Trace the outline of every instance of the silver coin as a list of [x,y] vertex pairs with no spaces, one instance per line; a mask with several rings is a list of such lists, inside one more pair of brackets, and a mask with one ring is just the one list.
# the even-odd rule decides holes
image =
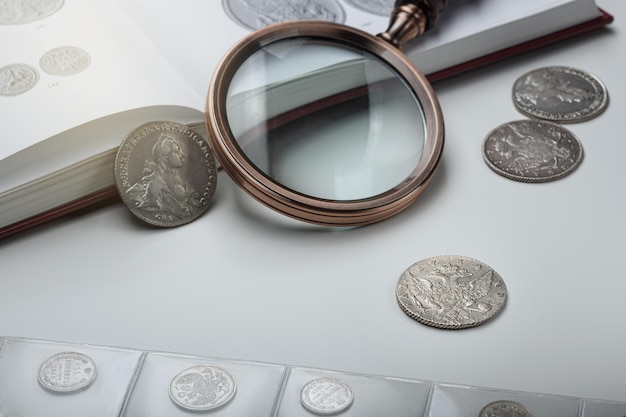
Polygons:
[[300,397],[301,403],[306,409],[314,413],[324,415],[330,415],[339,413],[344,411],[352,405],[354,399],[353,392],[350,386],[345,382],[336,378],[328,377],[321,377],[313,380],[309,382],[302,388]]
[[49,74],[57,76],[64,76],[73,75],[83,71],[91,64],[91,58],[87,52],[80,48],[72,46],[61,46],[48,51],[42,56],[39,63],[42,70]]
[[572,123],[588,120],[602,113],[608,106],[608,92],[603,83],[596,77],[584,71],[567,67],[553,66],[534,70],[523,75],[515,81],[513,88],[513,100],[517,109],[522,113],[531,117],[562,123]]
[[0,0],[0,24],[5,25],[14,25],[30,23],[44,19],[57,12],[64,4],[64,0]]
[[524,406],[518,402],[502,400],[503,401],[496,401],[486,405],[479,413],[479,417],[533,417],[531,412]]
[[424,259],[414,264],[404,271],[396,285],[396,297],[399,305],[406,314],[417,321],[430,326],[447,329],[460,329],[472,327],[482,324],[496,315],[504,307],[507,297],[506,286],[500,275],[484,263],[467,257],[447,255]]
[[39,73],[36,68],[26,64],[16,63],[0,68],[0,96],[14,96],[22,94],[33,88],[39,80]]
[[41,385],[47,389],[57,393],[70,393],[82,390],[86,388],[95,380],[97,373],[97,369],[93,360],[86,355],[76,352],[61,352],[47,359],[40,367],[38,375],[38,380]]
[[236,384],[232,375],[222,368],[205,364],[190,367],[182,371],[172,379],[169,390],[169,394],[172,401],[179,406],[187,410],[194,411],[206,411],[215,409],[223,406],[231,401],[236,391]]
[[483,143],[483,157],[488,166],[495,172],[509,179],[524,182],[547,182],[562,178],[573,172],[581,164],[583,157],[583,148],[581,142],[572,132],[560,125],[550,122],[534,120],[520,120],[503,124],[498,127],[488,134]]
[[125,138],[116,155],[114,171],[117,189],[123,201],[134,215],[145,222],[160,227],[176,227],[193,221],[207,210],[215,192],[217,183],[217,170],[213,153],[206,141],[194,131],[182,124],[174,122],[159,121],[145,124],[135,129]]
[[354,7],[362,10],[366,12],[378,15],[385,16],[389,16],[393,10],[395,5],[395,0],[345,0],[348,4]]
[[286,2],[279,0],[223,0],[223,8],[231,19],[241,25],[249,29],[254,30],[264,27],[271,24],[292,20],[313,19],[330,21],[340,23],[344,23],[345,19],[345,12],[337,0],[298,0]]

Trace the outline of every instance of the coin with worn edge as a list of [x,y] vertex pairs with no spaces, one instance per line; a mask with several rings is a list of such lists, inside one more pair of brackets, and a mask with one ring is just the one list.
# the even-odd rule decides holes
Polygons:
[[608,93],[604,84],[596,77],[584,71],[567,67],[553,66],[538,69],[527,73],[517,79],[513,87],[513,100],[516,107],[520,112],[531,117],[562,123],[572,123],[586,121],[601,114],[608,106]]
[[45,388],[56,393],[71,393],[83,390],[89,386],[95,380],[97,373],[97,369],[93,360],[86,355],[76,352],[61,352],[51,357],[44,362],[39,369],[38,378],[39,383]]
[[4,0],[0,2],[0,25],[17,25],[30,23],[44,19],[57,12],[64,4],[64,0]]
[[0,96],[16,96],[26,92],[35,86],[39,80],[40,77],[37,69],[31,65],[19,63],[14,63],[0,68]]
[[479,417],[533,417],[532,413],[523,405],[514,401],[502,400],[500,401],[496,401],[486,405],[480,412]]
[[502,176],[515,181],[536,183],[553,181],[565,177],[577,169],[583,158],[583,147],[579,139],[570,131],[564,127],[552,122],[533,120],[519,120],[503,124],[489,133],[483,143],[483,157],[486,163],[493,171]]
[[504,307],[507,297],[507,290],[504,282],[498,273],[484,263],[467,257],[451,255],[443,255],[424,259],[414,264],[404,271],[397,283],[396,296],[398,304],[408,316],[421,323],[434,327],[446,329],[462,329],[480,325],[492,318]]
[[254,30],[276,23],[292,20],[311,19],[322,20],[340,23],[345,22],[345,13],[341,5],[335,0],[302,0],[294,2],[287,2],[280,0],[223,0],[222,5],[228,16],[237,23],[249,29]]
[[232,375],[227,371],[219,367],[205,364],[190,367],[183,370],[172,379],[169,390],[169,394],[172,401],[179,406],[187,410],[194,411],[206,411],[215,409],[223,406],[231,401],[236,391],[236,383]]
[[312,380],[302,387],[300,398],[301,404],[308,410],[314,413],[324,415],[330,415],[339,413],[345,410],[352,405],[354,398],[352,389],[347,383],[339,379],[330,377],[323,377]]
[[87,52],[80,48],[72,46],[60,46],[46,52],[40,59],[40,66],[43,71],[49,74],[59,76],[64,76],[73,75],[83,71],[88,68],[91,62],[91,58]]
[[160,121],[145,124],[135,129],[125,138],[116,155],[114,170],[117,189],[123,201],[134,215],[145,222],[159,227],[175,227],[191,222],[197,218],[207,210],[216,190],[217,182],[217,170],[213,153],[206,141],[194,131],[182,124],[174,122]]

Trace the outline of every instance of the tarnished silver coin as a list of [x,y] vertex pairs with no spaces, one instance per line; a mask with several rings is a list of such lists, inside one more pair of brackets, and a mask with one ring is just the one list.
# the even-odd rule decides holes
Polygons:
[[5,25],[14,25],[30,23],[44,19],[57,12],[64,4],[64,0],[0,0],[0,24]]
[[513,87],[513,100],[517,109],[522,113],[531,117],[562,123],[573,123],[588,120],[602,113],[608,105],[608,92],[603,83],[596,77],[584,71],[572,68],[559,66],[551,66],[530,71],[517,79]]
[[39,63],[42,70],[49,74],[57,76],[64,76],[73,75],[83,71],[91,64],[91,58],[87,52],[80,48],[72,46],[61,46],[48,51],[42,56]]
[[279,0],[223,0],[223,8],[232,20],[245,27],[252,30],[256,30],[271,24],[292,20],[310,19],[323,20],[340,23],[344,23],[345,19],[345,12],[337,0],[298,0],[286,2]]
[[347,4],[364,11],[370,13],[383,16],[390,16],[390,15],[394,8],[395,0],[345,0]]
[[480,412],[478,417],[533,417],[531,412],[523,405],[517,402],[505,400],[496,401],[486,405]]
[[309,382],[302,388],[300,397],[301,403],[306,409],[314,413],[322,415],[328,415],[337,414],[347,409],[352,405],[354,398],[353,392],[350,386],[345,382],[339,379],[330,377],[321,377],[313,380]]
[[180,123],[164,121],[146,123],[135,129],[125,138],[116,155],[114,171],[117,189],[123,201],[134,215],[145,222],[160,227],[175,227],[191,222],[197,218],[207,210],[216,190],[217,182],[217,170],[213,153],[206,141],[194,131]]
[[396,285],[396,298],[401,308],[407,315],[421,323],[438,328],[451,329],[460,329],[472,327],[482,324],[492,318],[504,307],[507,297],[506,286],[499,274],[482,262],[463,256],[444,255],[424,259],[414,264],[404,271]]
[[27,64],[15,63],[0,68],[0,96],[14,96],[22,94],[33,88],[39,80],[39,73],[37,69]]
[[170,385],[169,394],[172,401],[179,406],[187,410],[194,411],[206,411],[215,409],[223,406],[231,401],[236,391],[236,383],[232,375],[225,370],[219,367],[205,364],[190,367],[182,371],[173,378]]
[[39,383],[45,388],[56,393],[73,393],[85,389],[95,380],[97,373],[97,369],[93,360],[86,355],[76,352],[61,352],[51,357],[44,362],[39,369],[38,378]]
[[556,180],[566,176],[573,172],[581,164],[583,157],[583,147],[579,139],[570,131],[564,127],[552,122],[533,120],[519,120],[503,124],[498,127],[488,134],[483,143],[483,157],[488,166],[495,172],[509,179],[524,182],[546,182]]

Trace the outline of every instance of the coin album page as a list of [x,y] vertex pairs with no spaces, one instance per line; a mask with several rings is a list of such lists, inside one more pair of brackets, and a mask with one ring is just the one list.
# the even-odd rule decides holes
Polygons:
[[[500,390],[397,378],[247,361],[110,347],[11,337],[2,337],[0,341],[0,416],[66,417],[69,410],[82,417],[148,416],[153,417],[167,417],[207,415],[214,417],[234,416],[301,417],[332,414],[348,417],[379,417],[383,415],[398,417],[462,417],[479,416],[486,406],[500,402],[518,405],[529,411],[527,415],[558,417],[620,417],[626,414],[626,403],[608,402],[589,399]],[[70,352],[92,360],[96,369],[85,386],[72,391],[56,392],[54,386],[49,387],[41,380],[42,365],[57,355]],[[344,402],[340,411],[307,405],[303,399],[304,386],[318,380],[340,381],[350,392],[350,397],[337,397]],[[174,380],[182,371],[202,366],[223,371],[223,374],[212,373],[214,379],[198,378],[197,374],[179,380],[190,398],[198,405],[205,399],[216,407],[191,409],[194,403],[177,402],[178,398],[172,389]],[[52,372],[61,379],[78,375],[76,367],[66,363],[56,365]],[[332,392],[317,390],[311,397],[315,399],[326,398],[324,405],[335,406],[330,400],[338,390],[331,386]],[[232,377],[231,381],[225,380],[224,375]],[[227,398],[220,404],[219,397]]]

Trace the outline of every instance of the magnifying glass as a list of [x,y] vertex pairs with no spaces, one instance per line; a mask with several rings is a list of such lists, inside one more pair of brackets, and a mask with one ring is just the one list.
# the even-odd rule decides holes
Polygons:
[[401,46],[434,26],[440,13],[446,8],[448,0],[398,0],[388,30],[377,36],[340,24],[323,21],[294,21],[275,24],[257,31],[242,40],[229,51],[216,68],[209,90],[206,109],[206,125],[210,143],[224,170],[242,188],[259,201],[285,215],[310,223],[331,226],[357,226],[381,221],[402,211],[415,201],[432,179],[442,153],[444,141],[444,123],[439,103],[427,79],[401,51]]

